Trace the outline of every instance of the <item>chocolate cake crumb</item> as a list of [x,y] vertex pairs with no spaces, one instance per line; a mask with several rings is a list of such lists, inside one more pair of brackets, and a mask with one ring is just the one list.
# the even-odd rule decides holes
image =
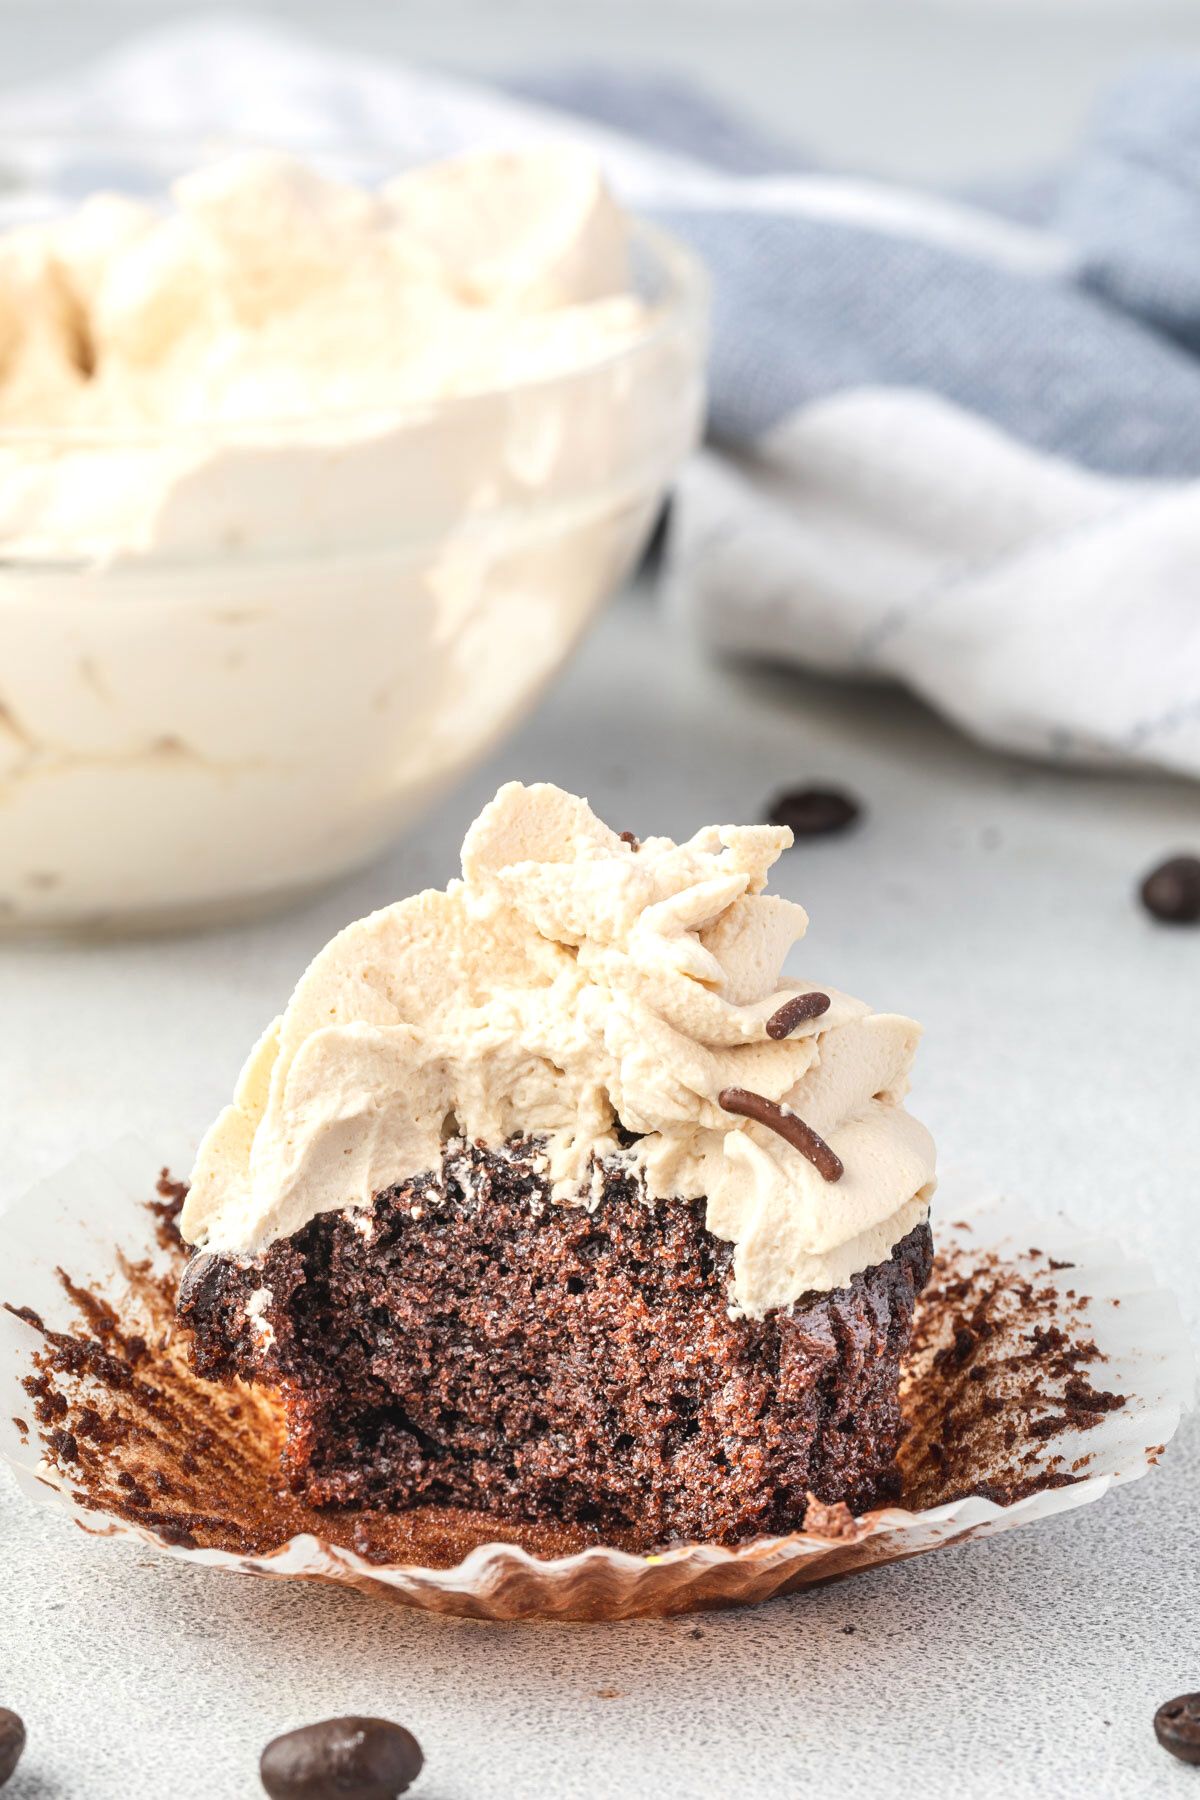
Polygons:
[[1108,1411],[1124,1404],[1124,1396],[1100,1394],[1078,1374],[1081,1368],[1104,1361],[1086,1321],[1089,1299],[1035,1277],[1053,1261],[1031,1250],[1025,1253],[1027,1268],[1019,1272],[995,1252],[960,1249],[942,1253],[918,1309],[902,1397],[907,1429],[898,1460],[908,1504],[926,1507],[977,1492],[1005,1506],[1041,1488],[1064,1486],[1084,1477],[1059,1456],[1046,1457],[1046,1445],[1061,1434],[1091,1430]]
[[1072,1411],[1082,1414],[1100,1414],[1116,1410],[1126,1405],[1125,1396],[1096,1390],[1081,1376],[1073,1374],[1067,1382],[1064,1392],[1064,1397]]
[[179,1230],[178,1221],[188,1194],[188,1183],[173,1179],[165,1165],[160,1171],[156,1189],[159,1199],[148,1202],[149,1210],[157,1221],[156,1238],[160,1248],[170,1252],[186,1252],[186,1246]]
[[848,1507],[841,1501],[826,1506],[814,1495],[810,1493],[804,1522],[806,1533],[829,1539],[853,1539],[859,1535],[862,1528]]

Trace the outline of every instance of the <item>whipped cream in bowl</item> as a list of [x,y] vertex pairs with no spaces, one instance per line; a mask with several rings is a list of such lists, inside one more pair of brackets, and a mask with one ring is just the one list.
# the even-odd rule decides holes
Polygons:
[[471,156],[361,188],[274,153],[241,153],[185,174],[162,203],[98,193],[77,210],[0,234],[0,930],[100,931],[218,919],[271,905],[369,859],[521,717],[641,549],[676,465],[698,437],[703,410],[704,282],[686,251],[623,213],[586,159],[558,150]]

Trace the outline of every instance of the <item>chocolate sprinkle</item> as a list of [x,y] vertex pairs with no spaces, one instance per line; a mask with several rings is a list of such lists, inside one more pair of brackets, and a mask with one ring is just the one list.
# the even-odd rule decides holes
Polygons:
[[795,1113],[763,1096],[743,1088],[731,1087],[722,1090],[717,1099],[724,1110],[749,1118],[775,1132],[807,1158],[828,1183],[838,1182],[844,1174],[844,1166],[840,1158],[828,1143]]
[[831,1003],[828,995],[818,990],[794,995],[781,1005],[766,1023],[766,1034],[774,1040],[784,1040],[802,1023],[822,1015],[829,1009]]

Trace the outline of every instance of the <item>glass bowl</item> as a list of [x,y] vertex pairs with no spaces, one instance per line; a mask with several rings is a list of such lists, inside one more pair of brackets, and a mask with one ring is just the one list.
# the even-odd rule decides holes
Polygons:
[[[665,233],[634,223],[634,289],[646,303],[646,324],[616,350],[560,374],[425,404],[264,424],[128,432],[0,431],[0,932],[104,933],[216,922],[264,910],[372,859],[430,802],[483,757],[525,713],[642,550],[676,468],[702,425],[706,283],[696,261]],[[42,518],[50,482],[58,510],[44,550],[5,529],[30,492]],[[122,507],[154,521],[142,548],[102,551]]]

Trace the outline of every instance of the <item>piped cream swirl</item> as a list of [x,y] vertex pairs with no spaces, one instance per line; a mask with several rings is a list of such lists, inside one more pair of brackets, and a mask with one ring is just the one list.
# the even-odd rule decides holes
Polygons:
[[[808,923],[801,906],[763,892],[770,867],[792,839],[785,828],[710,826],[683,844],[652,837],[635,848],[598,820],[584,801],[549,785],[503,787],[466,834],[462,880],[387,907],[341,932],[317,957],[246,1063],[234,1098],[203,1140],[181,1224],[186,1238],[214,1252],[254,1255],[327,1209],[363,1207],[389,1186],[438,1167],[449,1135],[499,1144],[516,1135],[542,1136],[555,1199],[569,1203],[587,1193],[599,1159],[622,1158],[640,1171],[648,1199],[706,1197],[708,1229],[735,1246],[730,1306],[755,1317],[813,1290],[833,1290],[882,1257],[926,1215],[935,1171],[931,1137],[902,1107],[920,1028],[820,984],[780,979],[783,960]],[[835,1185],[768,1127],[723,1110],[717,1095],[739,1086],[791,1107],[835,1149],[846,1171]],[[767,1036],[766,1023],[787,998],[820,985],[831,1006],[781,1042]],[[638,1141],[623,1149],[619,1127]]]

